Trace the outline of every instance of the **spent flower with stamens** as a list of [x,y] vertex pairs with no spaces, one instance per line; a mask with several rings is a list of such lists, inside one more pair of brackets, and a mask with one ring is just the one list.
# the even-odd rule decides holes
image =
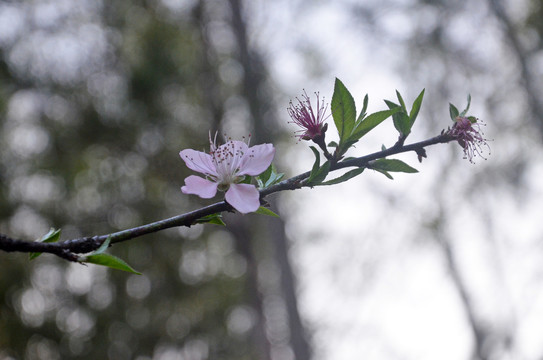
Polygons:
[[294,123],[303,128],[297,132],[301,132],[301,134],[297,135],[300,139],[307,140],[312,140],[316,142],[323,141],[324,134],[328,126],[324,122],[330,115],[326,116],[326,106],[323,99],[319,101],[319,93],[315,93],[317,99],[316,112],[313,109],[310,99],[304,89],[301,100],[297,97],[298,104],[294,104],[291,100],[287,109],[293,123]]
[[487,142],[487,139],[484,138],[484,134],[481,130],[481,125],[485,125],[476,118],[474,117],[456,116],[454,126],[449,130],[449,134],[461,145],[464,150],[464,158],[469,159],[473,164],[473,157],[480,156],[486,160],[486,158],[482,155],[484,146],[485,146],[490,154],[490,148]]
[[253,184],[242,183],[246,175],[255,176],[264,172],[270,165],[275,154],[275,150],[272,144],[263,144],[250,147],[243,141],[228,140],[225,144],[217,146],[216,139],[212,140],[210,135],[210,153],[187,149],[181,151],[180,156],[191,170],[204,174],[205,178],[192,175],[185,179],[185,185],[181,189],[184,194],[194,194],[204,198],[211,198],[216,195],[217,190],[226,192],[225,199],[230,205],[241,213],[247,213],[256,211],[260,207],[259,192]]

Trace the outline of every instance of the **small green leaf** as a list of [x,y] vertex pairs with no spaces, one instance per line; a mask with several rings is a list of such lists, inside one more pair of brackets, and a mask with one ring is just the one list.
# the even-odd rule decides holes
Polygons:
[[384,170],[380,169],[372,169],[378,172],[383,174],[384,175],[388,178],[392,180],[394,179],[391,174]]
[[357,120],[357,123],[361,122],[364,118],[366,115],[366,113],[368,105],[369,99],[368,94],[366,94],[363,101],[363,107]]
[[333,185],[341,183],[351,179],[352,178],[357,176],[363,172],[365,168],[358,168],[349,171],[337,178],[317,184],[319,186]]
[[355,102],[352,96],[345,86],[340,80],[336,78],[331,104],[331,109],[333,118],[340,137],[340,145],[350,134],[355,124],[356,112]]
[[449,107],[450,116],[453,122],[455,122],[457,117],[459,116],[459,112],[457,108],[451,103],[450,102]]
[[265,215],[279,218],[280,216],[268,208],[267,208],[260,206],[256,212],[255,210],[255,213],[263,215]]
[[404,112],[407,113],[407,109],[404,101],[401,95],[398,90],[396,90],[396,94],[401,107]]
[[311,186],[319,185],[326,177],[328,174],[330,170],[330,163],[331,162],[327,161],[314,173],[312,172],[306,183],[306,185]]
[[241,182],[241,183],[246,184],[250,184],[252,180],[252,176],[246,175],[245,175],[242,181]]
[[98,255],[105,252],[108,248],[110,244],[111,240],[111,236],[107,236],[109,237],[102,243],[100,247],[90,254],[88,255]]
[[109,267],[115,269],[125,271],[139,275],[141,275],[141,273],[135,270],[131,267],[123,260],[117,257],[110,254],[102,253],[103,254],[91,255],[82,258],[81,262],[90,263]]
[[331,147],[338,147],[338,146],[337,142],[333,141],[332,141],[326,146]]
[[313,152],[315,156],[315,161],[312,167],[312,168],[309,179],[311,179],[318,170],[320,166],[320,154],[318,150],[313,146],[310,146],[310,148]]
[[397,108],[400,109],[392,115],[394,125],[398,132],[404,137],[409,135],[411,127],[410,119],[406,112],[404,112],[402,108],[398,105],[390,101],[386,100],[385,101],[390,110]]
[[269,164],[271,165],[262,173],[256,177],[257,182],[260,188],[264,187],[264,185],[270,177],[273,171],[273,164]]
[[257,183],[258,183],[258,187],[262,189],[270,186],[278,182],[284,177],[284,173],[278,173],[275,167],[272,163],[265,172],[256,177]]
[[416,173],[419,171],[404,162],[400,160],[396,159],[379,159],[371,162],[371,168],[375,170],[381,170],[393,172]]
[[[41,239],[37,240],[37,242],[50,243],[56,242],[60,239],[61,229],[56,229],[51,228],[48,233],[44,235]],[[29,253],[29,260],[32,260],[36,258],[42,254],[41,252],[31,252],[33,253]]]
[[471,101],[471,96],[472,95],[468,94],[467,101],[467,105],[465,109],[461,112],[459,116],[464,117],[467,113],[470,107]]
[[222,215],[219,213],[215,213],[217,214],[211,214],[198,219],[193,223],[198,224],[205,224],[203,223],[218,225],[226,226],[222,219]]
[[421,107],[425,90],[424,88],[422,91],[413,103],[409,116],[411,124],[411,128],[412,127],[417,117]]
[[353,133],[349,139],[350,140],[358,140],[365,135],[370,131],[389,117],[396,113],[401,109],[398,107],[392,108],[394,109],[380,111],[369,115],[361,121],[353,131]]

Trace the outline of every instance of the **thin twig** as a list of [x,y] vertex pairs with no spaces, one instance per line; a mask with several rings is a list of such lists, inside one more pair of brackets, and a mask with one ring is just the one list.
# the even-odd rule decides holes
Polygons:
[[[113,233],[102,235],[72,239],[54,243],[30,242],[11,238],[5,235],[0,234],[0,250],[8,252],[39,252],[50,253],[71,261],[78,261],[78,254],[88,253],[97,249],[106,239],[110,238],[111,244],[122,242],[144,235],[174,227],[185,226],[189,227],[197,223],[197,220],[209,215],[220,213],[226,211],[233,211],[232,207],[224,200],[193,211],[166,219]],[[419,155],[425,154],[425,147],[455,140],[446,133],[427,140],[403,146],[396,146],[364,156],[330,164],[330,172],[349,167],[368,167],[370,161],[396,154],[414,151]],[[260,200],[273,193],[286,190],[295,190],[306,186],[303,181],[310,176],[310,172],[306,172],[280,182],[267,188],[260,190]]]

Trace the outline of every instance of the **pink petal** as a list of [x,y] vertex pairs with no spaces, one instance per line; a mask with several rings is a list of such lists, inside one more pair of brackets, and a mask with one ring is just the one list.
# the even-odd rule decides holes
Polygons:
[[270,165],[274,157],[275,149],[272,144],[262,144],[260,145],[256,145],[252,147],[247,150],[244,156],[244,162],[241,167],[238,173],[240,175],[249,175],[253,176],[258,175],[265,171]]
[[181,187],[181,191],[185,194],[194,194],[199,196],[202,198],[211,198],[216,195],[218,183],[212,182],[206,179],[197,176],[191,175],[185,179],[185,186]]
[[259,192],[254,185],[246,184],[232,184],[226,193],[225,196],[226,201],[233,207],[241,213],[244,214],[256,211],[260,206],[259,196],[260,196]]
[[182,159],[190,169],[208,175],[217,176],[217,173],[215,165],[212,160],[212,156],[206,153],[189,149],[184,149],[179,154]]

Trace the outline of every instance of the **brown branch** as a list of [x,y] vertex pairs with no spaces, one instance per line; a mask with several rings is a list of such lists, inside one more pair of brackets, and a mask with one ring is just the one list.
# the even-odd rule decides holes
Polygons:
[[[198,220],[206,216],[227,211],[233,211],[232,207],[224,200],[193,211],[166,219],[109,234],[78,238],[54,243],[30,242],[11,238],[5,235],[0,234],[0,250],[8,252],[41,252],[53,254],[70,261],[79,261],[77,254],[82,254],[94,251],[105,241],[110,238],[112,244],[125,241],[148,234],[174,227],[185,226],[189,227],[196,224]],[[397,146],[364,156],[331,164],[330,171],[351,167],[369,167],[371,161],[386,157],[391,155],[413,151],[417,153],[420,159],[421,154],[425,154],[425,147],[455,140],[447,132],[427,140],[403,146]],[[310,172],[305,172],[264,189],[260,190],[261,201],[268,195],[285,190],[294,190],[309,186],[303,182],[310,176]]]

